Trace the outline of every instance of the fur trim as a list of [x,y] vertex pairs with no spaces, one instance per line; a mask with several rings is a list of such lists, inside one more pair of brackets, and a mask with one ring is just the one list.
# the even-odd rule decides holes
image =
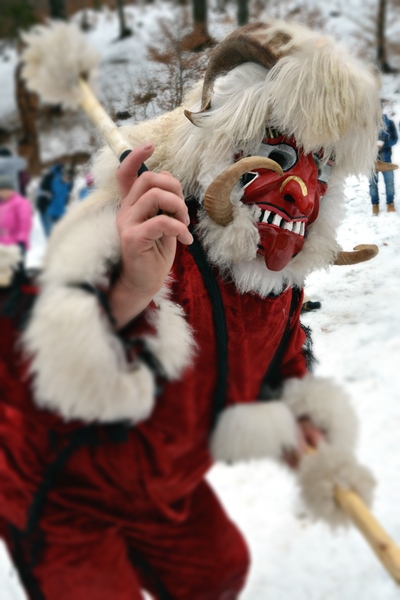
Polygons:
[[126,419],[136,422],[148,417],[154,405],[155,388],[153,375],[146,365],[137,360],[131,367],[125,362],[122,345],[111,330],[106,318],[101,315],[95,297],[81,290],[62,286],[48,286],[42,292],[35,306],[32,317],[24,336],[24,347],[32,359],[30,369],[34,379],[34,396],[38,406],[55,411],[66,420],[81,419],[87,422],[107,422]]
[[315,377],[310,374],[301,379],[291,379],[286,381],[283,390],[282,399],[289,407],[297,419],[303,416],[308,416],[316,426],[325,432],[326,440],[331,447],[340,448],[347,452],[351,451],[355,448],[358,430],[358,421],[354,410],[347,395],[340,386],[328,379]]
[[153,311],[151,318],[154,326],[157,332],[156,336],[143,336],[147,346],[161,364],[166,375],[171,380],[178,379],[181,375],[186,366],[192,363],[195,353],[196,347],[192,331],[184,316],[184,312],[181,306],[165,298],[160,298],[161,294],[155,298],[159,311]]
[[10,285],[12,278],[14,273],[18,267],[21,261],[22,256],[20,246],[12,244],[14,245],[0,245],[0,287],[5,287]]
[[346,490],[353,490],[369,507],[372,503],[373,493],[376,482],[370,470],[357,462],[353,455],[330,447],[325,444],[321,444],[316,453],[304,456],[300,464],[299,480],[302,497],[314,520],[321,519],[325,521],[333,528],[349,525],[350,521],[346,513],[340,508],[335,499],[335,487],[338,486]]
[[[32,317],[24,336],[24,346],[31,360],[31,372],[34,377],[35,399],[38,405],[56,411],[66,419],[79,419],[104,422],[126,419],[136,422],[148,417],[153,408],[155,391],[154,378],[147,366],[139,360],[130,366],[126,361],[122,345],[106,318],[101,314],[96,298],[71,285],[86,282],[96,286],[106,283],[107,272],[119,259],[119,243],[115,220],[116,203],[101,204],[102,194],[94,192],[95,202],[82,210],[78,204],[65,218],[66,222],[55,228],[49,246],[41,279],[42,290],[34,309]],[[191,361],[194,347],[193,336],[180,307],[169,301],[164,290],[154,299],[159,309],[150,313],[157,334],[143,336],[146,343],[162,366],[168,379],[176,379]]]
[[111,267],[119,262],[120,252],[119,240],[116,225],[116,218],[117,203],[109,202],[103,206],[101,202],[102,194],[95,191],[88,200],[91,204],[85,207],[83,203],[74,206],[55,228],[51,236],[45,258],[41,281],[43,285],[52,284],[73,284],[85,281],[95,285],[102,283],[106,274]]
[[297,425],[293,415],[286,405],[278,401],[274,402],[257,402],[249,404],[240,404],[229,407],[223,411],[219,417],[217,424],[211,438],[211,452],[216,460],[232,462],[237,461],[268,457],[281,459],[284,450],[296,449],[298,445],[298,434]]
[[256,257],[259,234],[255,226],[261,211],[257,206],[245,205],[239,201],[234,206],[232,222],[226,226],[220,226],[210,219],[204,210],[200,211],[199,222],[197,228],[197,232],[203,241],[209,258],[213,264],[217,264],[223,271],[228,271],[232,265],[243,261],[247,263]]

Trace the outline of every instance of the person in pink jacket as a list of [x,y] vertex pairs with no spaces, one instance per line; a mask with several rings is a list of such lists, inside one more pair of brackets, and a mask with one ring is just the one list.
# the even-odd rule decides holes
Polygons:
[[33,220],[32,219],[32,210],[29,200],[15,191],[13,179],[8,175],[0,175],[0,287],[8,286],[13,278],[13,275],[20,271],[23,265],[23,258],[29,246]]
[[16,192],[11,177],[7,175],[0,175],[0,244],[6,246],[15,245],[19,245],[24,253],[29,247],[29,243],[32,226],[32,210],[29,200]]

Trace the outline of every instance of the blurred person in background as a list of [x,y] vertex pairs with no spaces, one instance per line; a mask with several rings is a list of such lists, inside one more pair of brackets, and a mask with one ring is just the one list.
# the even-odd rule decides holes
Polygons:
[[86,198],[94,189],[94,178],[92,173],[87,173],[85,177],[85,179],[86,185],[78,191],[78,198],[80,201]]
[[27,167],[27,163],[25,159],[17,155],[14,155],[10,149],[6,147],[0,147],[0,175],[7,175],[11,177],[13,181],[13,189],[23,196],[26,195],[26,188],[30,179]]
[[45,174],[41,179],[37,193],[36,200],[36,206],[39,212],[44,232],[48,238],[54,225],[65,213],[66,209],[73,185],[73,166],[69,170],[66,165],[62,163],[55,163]]
[[19,268],[23,267],[24,258],[29,245],[33,222],[31,205],[28,199],[20,195],[15,189],[15,183],[13,179],[10,175],[0,175],[0,286],[5,286],[11,283],[13,273],[17,272]]
[[[398,142],[398,135],[395,123],[385,113],[383,116],[384,126],[379,134],[378,145],[379,150],[378,155],[378,159],[387,163],[391,163],[392,153],[392,147]],[[394,182],[394,174],[392,170],[382,172],[385,184],[387,212],[395,212],[394,195],[395,197]],[[369,189],[372,205],[372,211],[374,216],[378,215],[380,210],[379,203],[379,197],[378,180],[379,172],[375,172],[371,177],[369,183]]]

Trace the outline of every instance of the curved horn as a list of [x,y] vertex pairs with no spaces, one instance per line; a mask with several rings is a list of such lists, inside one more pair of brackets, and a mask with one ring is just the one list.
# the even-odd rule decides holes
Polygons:
[[356,246],[353,251],[347,252],[343,251],[339,252],[333,264],[341,266],[344,265],[351,265],[356,264],[367,261],[373,258],[378,254],[379,250],[378,246],[374,245],[362,244]]
[[376,162],[376,165],[375,170],[378,172],[383,172],[392,171],[398,169],[398,165],[397,164],[385,162],[378,159]]
[[268,33],[270,26],[266,23],[254,23],[243,27],[227,36],[215,49],[212,54],[206,70],[203,85],[201,110],[197,112],[185,111],[185,116],[196,126],[196,116],[205,112],[210,108],[212,91],[216,78],[228,72],[241,64],[248,62],[255,62],[269,69],[275,65],[280,56],[279,51],[281,46],[291,39],[285,34],[280,33],[269,39]]
[[234,187],[242,175],[254,169],[259,169],[263,168],[273,170],[283,177],[283,172],[281,166],[276,162],[268,158],[257,156],[252,156],[244,158],[227,168],[218,176],[213,181],[208,187],[204,196],[204,207],[209,217],[215,222],[220,225],[227,226],[233,219],[233,207],[230,200],[230,195]]

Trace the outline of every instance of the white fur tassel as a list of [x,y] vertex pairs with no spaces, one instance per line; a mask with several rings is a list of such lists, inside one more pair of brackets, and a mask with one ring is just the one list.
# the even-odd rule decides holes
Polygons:
[[299,481],[302,498],[313,519],[321,519],[325,521],[333,528],[350,525],[350,519],[335,500],[335,487],[354,491],[364,502],[368,506],[372,505],[373,493],[376,482],[370,470],[357,462],[353,454],[333,448],[322,442],[316,452],[303,457],[299,470]]
[[34,28],[29,33],[22,33],[22,39],[26,46],[21,56],[23,64],[21,75],[26,82],[28,89],[39,94],[43,101],[52,104],[61,104],[64,108],[77,109],[80,101],[81,94],[79,86],[79,78],[83,79],[92,87],[94,86],[95,70],[99,62],[99,56],[76,26],[58,21],[54,21],[45,26],[41,25]]

